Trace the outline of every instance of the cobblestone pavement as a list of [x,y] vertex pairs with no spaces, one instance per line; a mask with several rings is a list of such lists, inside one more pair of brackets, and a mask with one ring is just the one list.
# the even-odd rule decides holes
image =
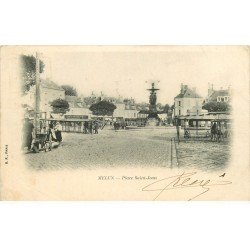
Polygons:
[[130,165],[135,167],[140,165],[147,166],[154,166],[163,167],[170,166],[170,138],[174,136],[175,130],[172,128],[147,129],[123,130],[115,131],[107,128],[98,132],[99,134],[62,133],[63,141],[61,146],[57,148],[53,148],[50,152],[31,153],[25,154],[25,159],[29,168],[40,170],[45,169],[56,169],[64,167],[77,168],[95,168],[101,166],[113,167]]
[[196,167],[200,169],[208,171],[213,170],[219,170],[223,169],[227,166],[230,159],[231,151],[231,144],[229,141],[215,142],[211,142],[210,140],[204,141],[195,141],[189,140],[191,141],[181,141],[177,146],[177,153],[179,161],[180,167]]
[[[98,134],[63,133],[63,142],[61,146],[57,148],[53,148],[50,152],[31,153],[25,154],[25,160],[29,168],[37,170],[52,169],[58,169],[66,167],[71,168],[86,168],[93,169],[102,166],[110,167],[123,166],[130,166],[135,167],[140,166],[171,167],[170,143],[170,139],[176,136],[175,128],[156,128],[154,129],[146,128],[131,130],[122,130],[116,131],[106,128]],[[179,167],[185,168],[194,167],[205,170],[212,170],[224,168],[230,157],[230,152],[231,146],[228,142],[195,141],[181,141],[177,148],[177,154],[179,161]]]

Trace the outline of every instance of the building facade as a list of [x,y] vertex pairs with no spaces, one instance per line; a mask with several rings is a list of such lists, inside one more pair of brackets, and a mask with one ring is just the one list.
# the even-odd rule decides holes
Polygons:
[[86,104],[81,98],[74,96],[67,96],[66,94],[65,99],[69,104],[69,111],[63,116],[67,119],[87,119],[91,118],[92,114],[92,113],[89,109],[89,108]]
[[[52,109],[51,105],[52,101],[53,101],[60,98],[61,99],[65,99],[65,90],[52,81],[48,79],[44,80],[45,79],[41,79],[40,82],[40,110],[41,112],[45,112],[47,113],[47,117],[51,115]],[[29,110],[34,110],[35,108],[35,95],[36,87],[35,85],[31,87],[29,92],[24,96],[22,100],[22,104],[27,107],[28,107]]]
[[57,85],[57,84],[50,80],[46,79],[47,80],[41,80],[40,97],[40,107],[41,111],[48,112],[46,113],[51,114],[52,110],[52,107],[50,106],[53,101],[57,99],[65,99],[65,90],[61,87]]
[[205,112],[207,112],[202,109],[203,102],[203,98],[196,93],[196,89],[195,88],[191,89],[187,86],[189,85],[183,85],[182,83],[180,92],[174,99],[175,105],[174,112],[174,116],[176,117],[181,116],[192,115],[196,115],[201,114]]
[[213,87],[213,84],[209,84],[208,87],[208,94],[206,100],[206,102],[230,102],[231,98],[231,90],[230,86],[226,89],[215,90]]
[[116,118],[132,119],[141,118],[145,118],[145,115],[143,114],[139,114],[139,110],[136,109],[135,106],[131,106],[127,104],[122,102],[123,103],[113,103],[116,105],[116,109],[114,110],[113,117]]
[[69,105],[69,110],[64,114],[60,118],[62,126],[62,131],[71,132],[75,132],[82,133],[84,130],[84,122],[92,118],[92,113],[89,109],[86,103],[84,102],[83,97],[65,95],[65,101],[67,101]]

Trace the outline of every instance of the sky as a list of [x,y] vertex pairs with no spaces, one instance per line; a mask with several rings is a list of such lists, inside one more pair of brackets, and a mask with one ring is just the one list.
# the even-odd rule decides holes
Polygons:
[[153,81],[160,90],[157,94],[157,102],[173,104],[174,98],[180,91],[180,87],[181,83],[188,85],[191,88],[196,88],[197,93],[205,98],[207,94],[208,83],[213,84],[215,89],[226,88],[230,85],[234,85],[239,79],[239,73],[243,74],[241,64],[238,59],[244,51],[238,47],[214,47],[188,46],[184,47],[178,46],[161,46],[157,47],[153,46],[129,47],[104,47],[100,46],[91,48],[75,47],[62,47],[66,49],[55,49],[43,50],[40,57],[45,63],[45,71],[41,77],[47,77],[54,81],[59,85],[68,84],[73,86],[77,89],[78,93],[85,96],[89,95],[93,92],[98,94],[102,91],[105,95],[114,96],[132,97],[138,102],[148,102],[149,94],[147,90]]

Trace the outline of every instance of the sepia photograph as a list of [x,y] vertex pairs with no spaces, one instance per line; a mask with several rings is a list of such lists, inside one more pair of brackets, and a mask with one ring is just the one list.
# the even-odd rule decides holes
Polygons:
[[[204,75],[196,69],[197,65],[189,64],[188,58],[205,63],[206,59],[203,50],[196,49],[192,51],[180,53],[174,50],[167,52],[128,52],[56,53],[51,56],[42,53],[24,54],[20,56],[21,75],[21,91],[22,107],[24,112],[22,136],[24,158],[28,167],[36,170],[53,169],[67,167],[77,168],[114,167],[118,165],[128,165],[132,167],[139,165],[146,167],[181,167],[196,166],[208,171],[224,169],[227,165],[230,158],[232,128],[231,101],[233,97],[231,88],[232,80],[228,79],[227,68],[218,73],[211,64],[209,69],[204,67]],[[211,55],[214,60],[219,60],[220,53]],[[176,72],[185,67],[182,76]],[[221,79],[224,72],[225,76]]]

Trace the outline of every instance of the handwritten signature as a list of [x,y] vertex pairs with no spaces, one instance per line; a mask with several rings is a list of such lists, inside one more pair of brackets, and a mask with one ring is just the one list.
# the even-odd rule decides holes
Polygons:
[[224,181],[220,180],[214,181],[209,179],[205,180],[204,179],[198,180],[200,179],[195,179],[195,174],[196,176],[197,172],[193,172],[187,173],[183,172],[182,174],[177,175],[161,179],[151,183],[146,186],[142,188],[142,191],[154,192],[157,194],[154,198],[154,200],[157,200],[163,192],[165,192],[169,190],[185,188],[201,188],[201,192],[194,196],[188,199],[188,201],[192,200],[206,193],[210,190],[212,186],[215,186],[228,185],[233,183],[230,181]]

